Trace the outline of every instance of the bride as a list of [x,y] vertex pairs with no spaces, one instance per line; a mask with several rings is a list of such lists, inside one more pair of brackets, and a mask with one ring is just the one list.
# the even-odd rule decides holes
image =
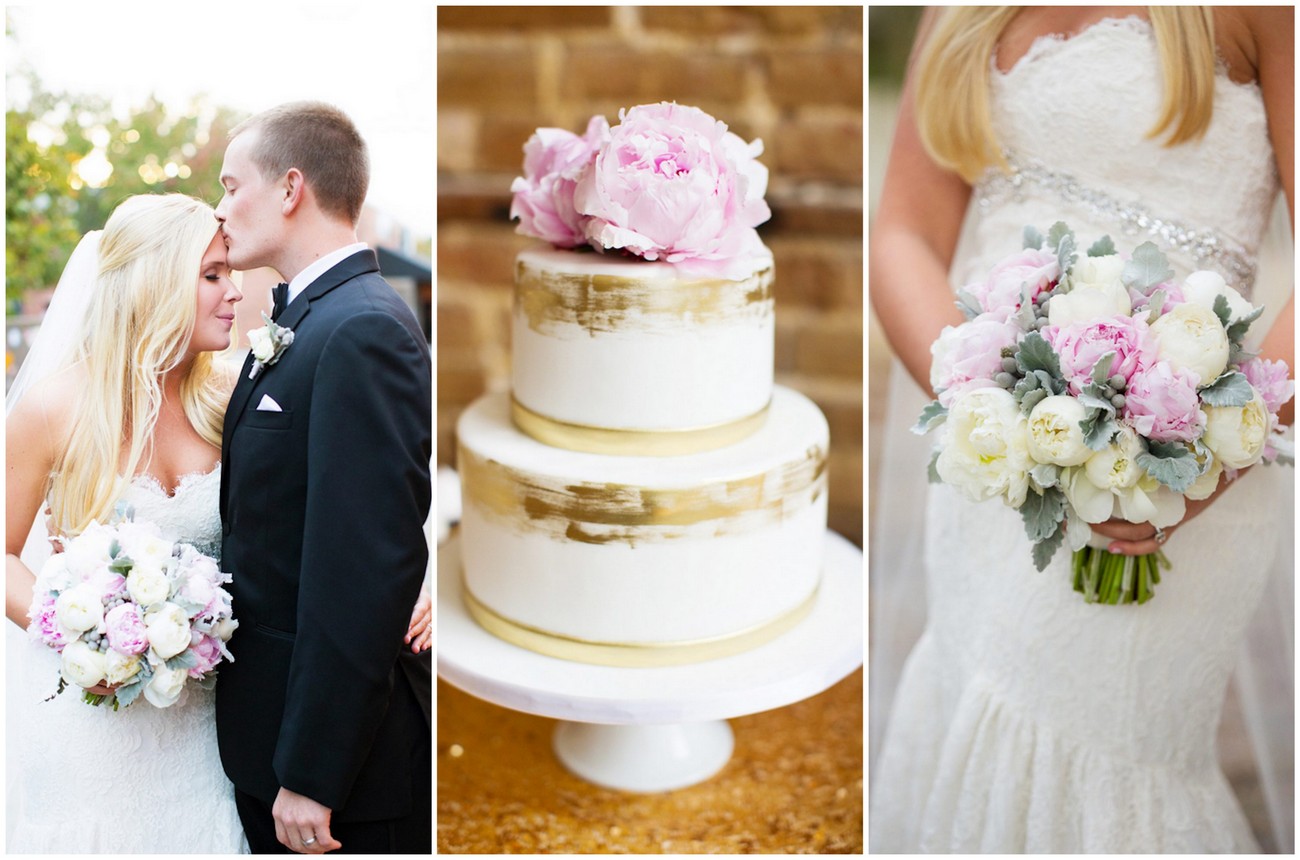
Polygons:
[[[1151,523],[1098,525],[1114,552],[1137,556],[1162,548],[1172,563],[1150,604],[1117,607],[1086,604],[1070,587],[1068,552],[1037,573],[1018,513],[994,502],[975,505],[940,484],[929,488],[918,559],[900,548],[921,522],[876,523],[873,563],[873,704],[892,696],[892,708],[872,775],[870,844],[872,852],[1254,852],[1260,850],[1216,760],[1214,741],[1228,680],[1276,561],[1290,548],[1290,470],[1257,467],[1198,504],[1160,539]],[[891,414],[892,423],[911,422],[929,396],[929,347],[944,326],[962,322],[951,295],[1020,247],[1022,228],[1066,221],[1085,246],[1108,233],[1123,252],[1155,240],[1180,277],[1199,269],[1213,269],[1250,297],[1262,237],[1279,188],[1293,217],[1293,11],[1288,7],[965,7],[927,13],[922,23],[872,235],[870,295],[888,340],[912,380],[926,393],[912,415]],[[896,683],[875,662],[919,588],[925,594],[926,624]],[[1285,295],[1253,297],[1273,321],[1256,351],[1293,366],[1293,308],[1288,271]],[[897,484],[923,485],[923,458]]]
[[[75,688],[52,698],[59,674],[58,654],[16,633],[27,626],[35,573],[49,553],[45,522],[58,534],[75,535],[92,520],[109,521],[119,499],[134,505],[136,520],[156,523],[168,539],[186,542],[217,558],[222,540],[218,503],[222,417],[239,368],[216,355],[231,346],[235,304],[242,297],[227,265],[226,248],[211,207],[191,197],[172,195],[130,197],[115,210],[103,231],[83,238],[64,272],[41,332],[7,398],[6,615],[15,625],[8,645],[20,655],[22,680],[11,679],[9,698],[9,853],[87,852],[112,853],[174,852],[235,853],[247,851],[231,787],[218,760],[213,693],[190,685],[178,703],[162,710],[141,702],[117,712],[84,704]],[[418,650],[428,645],[428,597],[422,593],[407,639]]]

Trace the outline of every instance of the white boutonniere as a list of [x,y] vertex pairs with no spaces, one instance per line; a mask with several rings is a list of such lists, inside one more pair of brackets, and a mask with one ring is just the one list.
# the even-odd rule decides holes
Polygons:
[[254,361],[249,374],[249,379],[255,379],[264,368],[275,364],[293,342],[294,334],[292,329],[275,324],[266,313],[262,313],[262,317],[265,322],[265,326],[249,331],[248,336]]

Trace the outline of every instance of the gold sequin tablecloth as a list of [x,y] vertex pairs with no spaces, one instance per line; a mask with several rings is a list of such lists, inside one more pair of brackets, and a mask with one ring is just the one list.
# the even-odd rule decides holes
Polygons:
[[480,701],[443,682],[438,684],[438,852],[446,853],[863,853],[863,677],[860,669],[825,692],[793,705],[729,721],[735,735],[735,754],[719,774],[698,785],[668,793],[640,795],[599,788],[568,773],[550,750],[555,720],[515,712]]

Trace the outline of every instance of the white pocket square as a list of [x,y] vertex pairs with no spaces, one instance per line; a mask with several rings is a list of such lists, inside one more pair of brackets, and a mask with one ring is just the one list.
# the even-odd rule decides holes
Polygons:
[[272,398],[265,393],[257,406],[255,411],[281,412],[283,411],[280,405]]

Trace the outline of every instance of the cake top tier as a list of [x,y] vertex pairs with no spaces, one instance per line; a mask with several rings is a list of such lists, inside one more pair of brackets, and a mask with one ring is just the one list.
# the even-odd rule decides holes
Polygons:
[[560,249],[588,245],[600,251],[673,264],[685,277],[743,279],[770,263],[771,255],[754,229],[771,216],[764,198],[769,174],[756,157],[762,153],[762,141],[745,142],[722,123],[697,108],[664,102],[621,110],[619,124],[611,128],[603,116],[592,117],[583,136],[559,128],[541,128],[525,143],[524,175],[513,180],[511,218],[519,218],[518,232],[545,240]]

